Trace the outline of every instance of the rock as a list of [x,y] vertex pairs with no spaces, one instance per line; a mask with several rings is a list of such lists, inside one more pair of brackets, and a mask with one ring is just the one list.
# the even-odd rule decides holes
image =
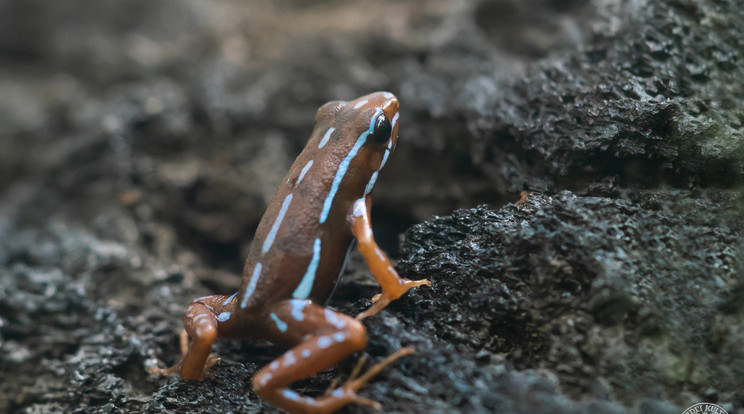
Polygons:
[[[251,376],[280,353],[279,348],[261,341],[218,341],[214,349],[223,359],[204,383],[148,375],[147,368],[177,362],[181,312],[195,296],[231,293],[238,285],[243,257],[269,198],[308,138],[316,109],[324,102],[379,90],[396,92],[402,102],[400,145],[379,180],[372,213],[376,236],[384,249],[399,257],[402,276],[431,278],[433,286],[412,291],[366,323],[371,337],[366,352],[376,361],[404,346],[416,346],[417,354],[399,361],[362,390],[362,395],[379,400],[387,412],[676,413],[699,401],[717,402],[731,412],[744,409],[742,305],[744,298],[741,183],[744,176],[742,38],[741,6],[738,1],[650,0],[646,2],[505,0],[431,1],[424,8],[401,2],[334,4],[319,2],[221,2],[217,4],[131,0],[93,5],[78,1],[54,4],[0,0],[0,199],[0,367],[0,412],[280,412],[250,391]],[[357,254],[330,305],[351,315],[361,312],[378,289]],[[295,384],[304,394],[322,395],[333,377],[349,375],[356,358],[351,358],[335,368]],[[513,204],[524,189],[533,191],[524,204]],[[368,412],[356,405],[345,412]]]

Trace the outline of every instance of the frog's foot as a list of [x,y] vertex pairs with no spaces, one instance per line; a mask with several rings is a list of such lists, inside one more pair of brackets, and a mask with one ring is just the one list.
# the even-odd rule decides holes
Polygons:
[[162,369],[164,368],[158,368],[156,367],[150,368],[147,370],[150,374],[151,373],[159,374],[164,376],[168,376],[174,373],[180,373],[181,369],[181,362],[179,361],[178,363],[168,368]]
[[386,307],[391,302],[399,298],[409,290],[415,287],[424,285],[431,286],[431,282],[425,279],[413,281],[408,279],[400,279],[400,283],[393,288],[387,289],[383,288],[383,292],[372,297],[371,302],[374,304],[370,308],[359,314],[356,318],[358,320],[374,315]]
[[214,353],[210,353],[212,354],[209,354],[204,366],[202,373],[201,379],[203,379],[207,377],[211,377],[211,373],[209,372],[210,368],[216,364],[220,361],[220,359],[218,355]]
[[366,361],[366,357],[361,357],[351,374],[350,378],[341,386],[329,392],[326,392],[326,396],[330,396],[333,398],[340,398],[355,403],[369,406],[376,410],[381,410],[381,405],[376,401],[359,396],[356,392],[365,384],[381,372],[385,368],[400,358],[415,353],[415,349],[411,347],[407,347],[401,349],[385,358],[384,360],[374,365],[362,375],[358,376],[361,369]]
[[529,192],[525,190],[524,190],[520,192],[520,199],[514,203],[517,205],[521,205],[525,204],[527,199],[530,195],[534,194],[534,192]]
[[[156,367],[148,369],[148,373],[156,373],[164,376],[168,376],[175,373],[181,375],[182,375],[182,365],[183,359],[187,355],[189,347],[188,344],[188,335],[185,330],[181,330],[179,337],[180,346],[182,357],[180,361],[171,367],[165,369]],[[212,353],[207,356],[201,374],[198,379],[202,380],[210,375],[209,370],[210,368],[220,361],[219,355]]]
[[[357,378],[367,360],[366,354],[360,357],[352,371],[347,381],[347,382]],[[337,388],[339,382],[339,377],[335,377],[331,382],[328,387],[324,395],[328,395]]]
[[[219,355],[213,353],[208,355],[207,359],[203,368],[200,376],[197,380],[202,380],[210,376],[211,376],[209,369],[213,366],[220,361]],[[175,373],[181,375],[182,361],[179,361],[178,363],[168,368],[152,368],[148,369],[148,373],[153,373],[160,374],[164,376],[168,376]]]
[[181,330],[179,334],[179,339],[181,354],[181,360],[173,366],[164,369],[155,367],[147,369],[149,373],[154,373],[159,374],[164,376],[168,376],[174,373],[180,374],[182,361],[188,350],[188,336],[186,330]]

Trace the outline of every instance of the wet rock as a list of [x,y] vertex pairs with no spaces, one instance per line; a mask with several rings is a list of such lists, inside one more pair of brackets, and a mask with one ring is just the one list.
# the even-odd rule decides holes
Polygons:
[[[555,374],[563,392],[580,399],[607,397],[640,408],[647,395],[663,395],[669,401],[682,403],[691,391],[700,401],[710,387],[727,396],[727,401],[741,401],[739,373],[744,367],[738,353],[721,352],[709,346],[720,338],[726,344],[738,337],[741,317],[719,312],[740,289],[742,277],[741,211],[734,209],[734,199],[714,193],[711,198],[701,195],[648,192],[640,202],[618,199],[580,197],[565,191],[554,196],[530,195],[524,205],[508,205],[497,212],[486,207],[463,210],[415,226],[407,232],[400,269],[409,278],[429,277],[435,283],[430,292],[420,292],[405,303],[413,325],[458,347],[458,351],[473,358],[485,349],[502,356],[517,369],[545,369]],[[663,196],[664,202],[648,202]],[[688,209],[681,210],[679,204],[687,204]]]
[[[208,381],[195,383],[148,374],[146,368],[178,361],[177,333],[183,308],[197,296],[235,291],[245,251],[270,196],[307,140],[318,105],[330,100],[351,98],[373,90],[392,90],[402,101],[400,145],[380,178],[374,204],[375,234],[385,249],[402,257],[399,268],[404,277],[430,277],[435,286],[415,290],[366,323],[371,336],[368,352],[374,361],[408,344],[419,351],[389,369],[361,391],[391,412],[446,412],[673,413],[699,401],[718,401],[731,412],[744,408],[742,354],[742,167],[742,26],[740,5],[734,1],[431,1],[424,7],[398,2],[340,5],[323,2],[222,2],[210,5],[137,0],[92,5],[78,1],[48,5],[33,1],[0,3],[0,308],[0,412],[279,412],[250,391],[250,377],[282,351],[261,341],[218,341],[214,350],[223,357]],[[378,287],[356,255],[331,306],[352,315],[361,312]],[[304,394],[321,395],[333,377],[348,375],[356,360],[352,357],[338,367],[295,384]],[[522,205],[511,204],[524,188],[538,191]],[[396,236],[415,224],[399,248]],[[345,412],[368,412],[364,407],[348,407]]]
[[[732,20],[741,6],[735,2],[671,1],[627,4],[619,9],[612,10],[609,1],[599,7],[596,32],[586,38],[579,51],[530,66],[523,76],[505,79],[501,76],[478,75],[467,81],[456,102],[455,112],[464,114],[474,138],[470,144],[475,161],[485,153],[481,168],[499,181],[510,181],[502,160],[517,147],[531,175],[544,175],[560,182],[559,187],[580,187],[586,182],[616,175],[623,185],[648,187],[666,183],[684,187],[695,184],[731,187],[743,179],[744,136],[741,116],[742,68],[732,63],[741,59],[743,28]],[[500,99],[492,99],[496,90]],[[522,183],[531,184],[526,177]]]

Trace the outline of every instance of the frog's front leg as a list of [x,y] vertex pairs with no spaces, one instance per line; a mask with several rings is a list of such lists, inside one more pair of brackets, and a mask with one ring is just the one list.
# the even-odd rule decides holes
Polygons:
[[[220,360],[216,355],[210,353],[213,344],[218,335],[218,322],[213,309],[208,303],[224,301],[225,296],[208,296],[200,299],[192,303],[187,309],[183,317],[184,326],[185,330],[181,333],[180,338],[182,357],[181,361],[167,369],[152,368],[150,372],[159,373],[163,375],[169,375],[173,373],[178,373],[186,380],[203,380],[211,366]],[[188,347],[188,337],[194,338],[192,344]]]
[[373,237],[369,215],[370,198],[356,200],[354,204],[350,217],[352,232],[358,243],[358,247],[372,273],[382,288],[382,293],[372,298],[373,306],[357,316],[359,320],[375,314],[386,307],[390,302],[397,299],[413,287],[424,285],[431,286],[431,282],[425,279],[414,281],[399,277],[387,256],[379,247]]
[[252,381],[254,391],[262,398],[292,413],[330,413],[350,403],[366,404],[379,409],[379,403],[357,395],[356,391],[383,368],[398,358],[411,353],[410,349],[406,348],[390,356],[380,363],[372,367],[363,375],[357,378],[353,378],[343,385],[324,395],[315,399],[302,396],[289,388],[292,383],[334,366],[349,355],[364,348],[367,342],[366,329],[359,321],[349,316],[315,304],[305,299],[293,299],[280,302],[266,310],[267,339],[278,342],[294,344],[294,347],[260,370],[254,377]]

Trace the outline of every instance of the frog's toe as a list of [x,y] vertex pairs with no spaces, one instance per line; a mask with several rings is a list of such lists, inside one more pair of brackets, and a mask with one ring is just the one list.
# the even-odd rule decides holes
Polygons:
[[168,376],[172,374],[176,373],[180,374],[181,368],[181,362],[179,361],[178,363],[168,368],[164,368],[152,367],[146,370],[150,373],[159,374],[164,376]]
[[216,354],[214,353],[210,353],[212,354],[209,354],[205,362],[204,367],[202,371],[202,379],[211,376],[210,369],[210,368],[216,364],[220,361],[220,357]]
[[405,279],[404,282],[405,288],[406,286],[406,291],[412,288],[424,285],[429,286],[433,285],[432,284],[429,280],[425,279],[417,280],[411,280]]

